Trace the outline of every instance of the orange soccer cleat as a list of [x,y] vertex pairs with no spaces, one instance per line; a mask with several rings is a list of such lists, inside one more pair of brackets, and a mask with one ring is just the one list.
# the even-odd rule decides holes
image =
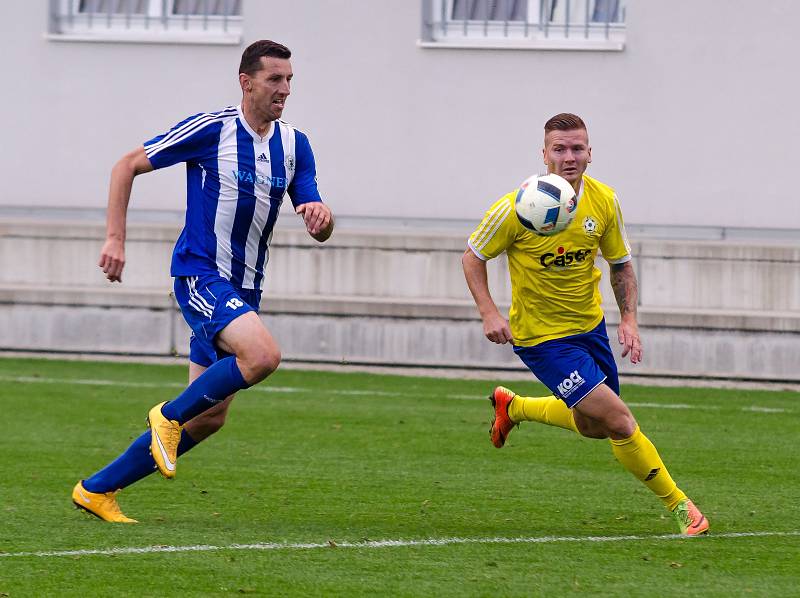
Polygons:
[[517,424],[511,420],[508,414],[508,408],[511,402],[517,395],[511,390],[501,386],[497,386],[489,397],[495,411],[495,417],[490,430],[490,437],[492,442],[495,447],[499,448],[503,447],[509,434],[513,427]]
[[679,503],[672,513],[681,529],[681,533],[688,536],[694,536],[707,533],[709,528],[709,522],[690,499],[685,499]]

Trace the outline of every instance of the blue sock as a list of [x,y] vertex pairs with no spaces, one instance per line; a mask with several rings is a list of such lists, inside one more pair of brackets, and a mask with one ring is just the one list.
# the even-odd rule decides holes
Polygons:
[[181,425],[218,403],[237,391],[248,387],[237,365],[235,356],[230,356],[216,362],[191,383],[179,396],[162,407],[162,413],[167,419],[177,421]]
[[[84,488],[89,492],[100,493],[112,492],[126,487],[154,472],[157,468],[150,452],[151,433],[149,429],[136,439],[122,455],[92,476],[83,481]],[[178,455],[180,456],[198,444],[184,429],[178,448]]]

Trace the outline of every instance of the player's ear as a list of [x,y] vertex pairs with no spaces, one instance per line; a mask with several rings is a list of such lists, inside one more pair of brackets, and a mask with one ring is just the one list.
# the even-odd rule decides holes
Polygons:
[[252,90],[252,84],[249,76],[245,73],[239,73],[240,86],[243,92]]

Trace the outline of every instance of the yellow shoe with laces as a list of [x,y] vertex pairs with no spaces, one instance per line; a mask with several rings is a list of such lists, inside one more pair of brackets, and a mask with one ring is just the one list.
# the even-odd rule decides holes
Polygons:
[[137,520],[128,517],[123,514],[116,499],[117,492],[97,493],[87,491],[83,486],[82,481],[78,481],[72,492],[72,500],[76,507],[82,509],[91,514],[105,521],[120,523],[138,523]]
[[147,424],[151,431],[151,453],[160,473],[167,479],[174,478],[176,471],[177,452],[183,426],[176,421],[167,419],[162,413],[162,407],[167,402],[162,402],[151,409],[148,414]]

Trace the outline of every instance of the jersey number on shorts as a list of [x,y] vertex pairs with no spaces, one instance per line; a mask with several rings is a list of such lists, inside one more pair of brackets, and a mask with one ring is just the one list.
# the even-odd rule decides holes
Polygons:
[[227,300],[226,306],[232,310],[236,310],[236,309],[241,307],[245,304],[239,299],[237,298],[233,298],[228,301]]

